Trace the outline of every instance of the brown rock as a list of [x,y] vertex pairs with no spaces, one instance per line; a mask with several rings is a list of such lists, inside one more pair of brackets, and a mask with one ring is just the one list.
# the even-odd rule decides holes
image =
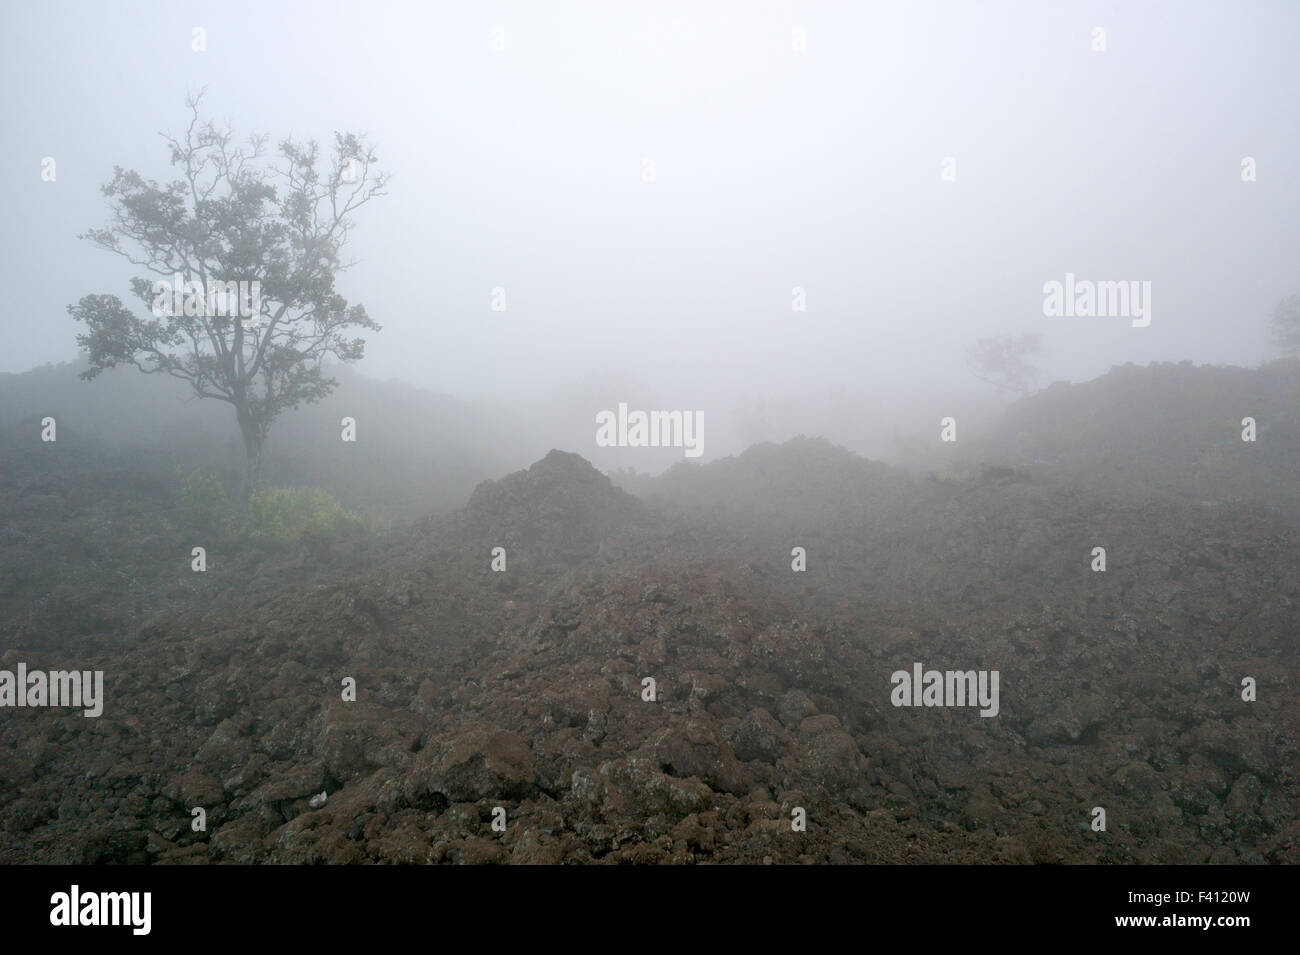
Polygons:
[[731,747],[722,737],[714,720],[707,716],[691,719],[674,721],[660,739],[656,747],[656,757],[662,765],[668,765],[676,777],[698,777],[715,790],[744,795],[746,788],[742,769]]
[[738,727],[732,743],[737,758],[744,761],[758,760],[768,763],[774,763],[793,747],[793,738],[766,709],[758,708],[747,714]]
[[347,703],[339,700],[331,702],[327,710],[323,726],[315,744],[315,753],[332,775],[341,780],[381,767],[401,765],[409,758],[424,730],[424,720],[417,714],[363,702]]
[[467,726],[423,752],[408,775],[408,786],[414,786],[414,792],[439,794],[453,802],[469,802],[488,798],[505,800],[524,798],[534,788],[535,776],[532,752],[526,740],[514,732],[483,726]]

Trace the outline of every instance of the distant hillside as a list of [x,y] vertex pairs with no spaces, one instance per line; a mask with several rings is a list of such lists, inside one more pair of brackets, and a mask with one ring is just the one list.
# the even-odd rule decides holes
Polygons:
[[[336,391],[321,403],[286,413],[272,428],[264,459],[266,478],[273,483],[319,485],[338,495],[346,504],[388,519],[406,519],[459,506],[480,480],[521,465],[534,450],[515,440],[523,426],[508,408],[462,402],[399,382],[369,380],[345,365],[328,372],[340,382]],[[84,366],[66,362],[19,374],[0,374],[0,444],[7,454],[66,452],[74,448],[132,452],[141,467],[171,477],[177,468],[210,470],[232,489],[243,471],[243,451],[231,407],[220,401],[195,399],[185,383],[128,369],[109,371],[89,383],[78,378]],[[46,415],[56,418],[58,442],[54,450],[40,442],[40,422]],[[344,416],[357,420],[357,443],[342,442],[340,422]]]
[[[1092,489],[1115,500],[1146,501],[1171,496],[1211,505],[1236,499],[1300,510],[1300,361],[1290,359],[1253,369],[1182,364],[1125,365],[1092,382],[1059,383],[1011,405],[996,424],[983,427],[958,409],[958,442],[942,443],[938,419],[927,434],[906,439],[901,470],[868,460],[821,438],[798,437],[780,446],[764,443],[709,465],[683,461],[657,478],[622,470],[615,482],[633,494],[715,514],[771,508],[801,521],[838,518],[828,503],[835,500],[861,515],[896,495],[919,472],[958,482],[977,480],[990,468],[1012,467],[1043,481]],[[345,365],[330,369],[339,382],[337,391],[321,403],[289,412],[274,424],[266,451],[265,474],[272,483],[322,485],[351,506],[395,522],[449,510],[462,504],[482,480],[518,469],[555,446],[583,448],[556,439],[558,423],[577,421],[572,408],[463,401],[398,382],[367,379]],[[51,462],[77,448],[128,452],[133,465],[166,480],[197,467],[215,473],[232,488],[243,470],[243,453],[231,408],[214,400],[196,400],[182,382],[118,368],[89,383],[78,378],[82,366],[69,363],[0,376],[0,446],[8,456],[39,455]],[[58,448],[40,444],[40,420],[48,415],[58,420]],[[1258,423],[1255,443],[1241,442],[1241,420],[1250,415]],[[357,420],[357,443],[340,440],[340,420]]]
[[[1026,466],[1037,476],[1049,476],[1131,500],[1176,495],[1207,503],[1246,500],[1300,508],[1300,359],[1276,361],[1257,369],[1193,365],[1189,362],[1117,367],[1101,378],[1078,384],[1058,383],[1009,407],[1001,426],[978,453],[985,461]],[[1242,419],[1255,418],[1258,439],[1252,443],[1242,441]]]

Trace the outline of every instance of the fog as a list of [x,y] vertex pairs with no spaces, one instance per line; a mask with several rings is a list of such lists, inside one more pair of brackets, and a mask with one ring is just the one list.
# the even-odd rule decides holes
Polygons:
[[[1041,333],[1041,381],[1092,379],[1116,364],[1182,360],[1253,365],[1270,356],[1266,324],[1274,304],[1300,287],[1300,114],[1294,109],[1300,12],[1294,3],[1233,3],[815,4],[378,4],[7,4],[0,25],[6,146],[0,164],[6,224],[0,270],[9,299],[0,345],[0,371],[76,359],[76,326],[65,308],[90,292],[128,296],[132,267],[76,236],[109,220],[101,188],[118,164],[162,181],[173,177],[159,133],[185,130],[185,96],[205,89],[203,113],[236,131],[330,142],[335,129],[367,133],[391,182],[387,195],[359,211],[338,290],[381,323],[356,370],[471,401],[525,402],[541,408],[536,444],[566,446],[608,465],[592,440],[594,413],[615,407],[697,409],[707,420],[705,459],[801,432],[824,435],[871,454],[888,452],[892,433],[937,427],[938,414],[996,407],[1001,399],[963,369],[963,346],[986,335]],[[1118,317],[1044,316],[1044,284],[1071,275],[1090,280],[1150,282],[1149,325]],[[57,161],[56,180],[42,180],[44,158]],[[504,289],[505,311],[493,311],[493,289]],[[1247,156],[1258,179],[1242,181]]]
[[[214,888],[192,865],[240,865],[238,940],[293,913],[364,911],[360,932],[428,905],[429,885],[290,878],[250,892],[251,865],[891,865],[871,899],[901,933],[1016,927],[1027,907],[1071,926],[1250,927],[1290,896],[1254,873],[1300,863],[1300,480],[1300,3],[1286,2],[421,2],[145,2],[0,4],[4,322],[0,334],[0,884],[13,924],[90,925],[176,938],[221,932],[186,903]],[[558,905],[512,891],[508,921],[533,929],[574,906],[550,878]],[[176,865],[123,886],[68,867]],[[1221,892],[1182,877],[1199,866],[1241,865]],[[292,922],[338,947],[339,917]],[[939,868],[980,866],[946,887]],[[757,918],[714,920],[730,935]]]

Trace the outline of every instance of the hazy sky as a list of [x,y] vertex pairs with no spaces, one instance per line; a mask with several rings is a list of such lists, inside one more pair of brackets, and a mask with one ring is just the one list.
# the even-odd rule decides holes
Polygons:
[[[8,293],[0,371],[74,358],[76,326],[64,309],[91,291],[128,296],[129,266],[75,236],[108,220],[101,188],[117,163],[158,179],[172,178],[159,132],[183,130],[186,94],[207,87],[207,112],[245,132],[331,141],[334,129],[368,132],[391,179],[390,195],[360,212],[340,290],[383,324],[359,370],[466,397],[591,396],[604,407],[644,394],[686,409],[713,399],[963,383],[961,344],[997,332],[1042,331],[1049,377],[1090,378],[1126,361],[1256,362],[1267,355],[1265,321],[1277,300],[1300,289],[1300,3],[1275,3],[389,3],[7,3],[0,18],[4,132],[0,187],[6,223],[0,273]],[[1042,284],[1070,272],[1083,279],[1151,281],[1151,325],[1137,329],[1125,318],[1044,317]],[[791,311],[792,287],[807,289],[807,312]],[[1241,160],[1255,158],[1259,181],[1242,183]],[[491,289],[505,287],[507,312],[491,311]],[[56,159],[57,181],[41,181],[41,160]],[[206,30],[207,52],[191,50],[193,27]],[[955,158],[956,181],[940,178],[944,157]],[[1105,52],[1093,52],[1094,27],[1105,29]],[[655,182],[643,182],[644,160],[654,160]]]

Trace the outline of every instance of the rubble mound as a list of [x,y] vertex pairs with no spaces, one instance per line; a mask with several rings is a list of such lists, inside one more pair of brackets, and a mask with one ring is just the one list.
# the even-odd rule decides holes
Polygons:
[[597,555],[603,541],[646,520],[646,509],[642,502],[615,485],[580,455],[554,449],[526,470],[516,472],[496,481],[486,481],[476,487],[461,517],[461,527],[498,546],[532,557],[557,560],[568,563]]

